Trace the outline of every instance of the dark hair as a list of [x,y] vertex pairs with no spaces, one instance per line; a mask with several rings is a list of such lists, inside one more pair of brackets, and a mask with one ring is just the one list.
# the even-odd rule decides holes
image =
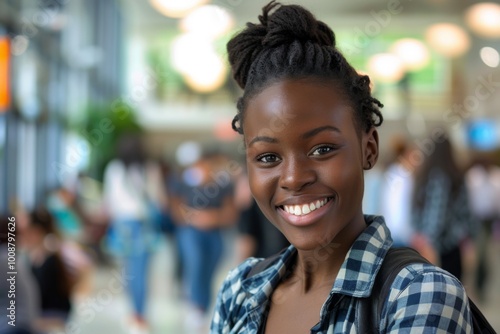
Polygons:
[[30,224],[37,227],[42,230],[44,234],[53,234],[59,237],[60,236],[53,217],[46,207],[41,206],[34,209],[30,214]]
[[133,164],[142,164],[145,162],[146,158],[140,135],[136,133],[125,133],[118,139],[117,146],[117,158],[123,162],[126,167],[128,167]]
[[413,197],[413,203],[414,207],[422,209],[425,201],[425,188],[431,177],[431,173],[438,170],[442,172],[450,182],[450,198],[454,199],[459,195],[461,188],[464,184],[464,174],[457,163],[454,157],[452,144],[446,136],[443,141],[436,142],[433,152],[429,155],[421,167],[417,172],[415,176],[415,186]]
[[242,127],[247,101],[272,83],[286,79],[317,78],[341,83],[344,88],[344,92],[353,104],[355,111],[355,121],[364,131],[368,131],[371,127],[381,125],[384,120],[379,108],[384,107],[379,101],[371,96],[369,76],[358,74],[336,47],[335,36],[333,32],[325,23],[317,20],[309,11],[298,5],[285,5],[272,1],[263,8],[263,13],[259,17],[260,24],[248,23],[245,29],[233,37],[227,44],[227,50],[233,76],[240,87],[244,89],[244,93],[237,103],[238,112],[232,122],[233,129],[243,135]]
[[[31,211],[30,216],[30,225],[39,228],[46,235],[52,234],[61,240],[61,236],[56,224],[54,217],[46,207],[40,206]],[[55,271],[53,274],[57,276],[58,287],[57,288],[59,292],[65,295],[69,295],[71,291],[75,279],[71,276],[67,266],[64,262],[61,254],[59,250],[52,253],[54,257],[53,259]]]

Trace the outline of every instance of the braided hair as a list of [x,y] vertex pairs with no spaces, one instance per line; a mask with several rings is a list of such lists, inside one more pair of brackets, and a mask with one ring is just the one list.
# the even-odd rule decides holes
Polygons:
[[263,8],[263,13],[258,17],[260,24],[247,23],[246,28],[233,37],[227,44],[228,57],[234,79],[244,92],[237,102],[238,111],[232,122],[232,128],[239,133],[243,134],[244,111],[249,100],[271,84],[287,79],[316,78],[340,83],[345,88],[344,92],[352,103],[355,111],[355,124],[366,132],[372,127],[382,125],[383,117],[380,110],[383,106],[380,101],[371,96],[370,81],[368,76],[358,74],[336,47],[335,34],[324,22],[318,20],[306,9],[297,5],[282,5],[276,1],[272,1]]

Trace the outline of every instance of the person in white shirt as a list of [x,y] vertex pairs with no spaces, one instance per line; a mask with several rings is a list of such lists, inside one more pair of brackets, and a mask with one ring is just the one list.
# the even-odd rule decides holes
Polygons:
[[496,166],[487,159],[477,159],[467,171],[465,176],[468,193],[469,201],[472,213],[480,223],[480,227],[481,233],[478,233],[478,237],[476,241],[478,262],[476,268],[475,287],[479,298],[483,300],[486,296],[484,291],[488,278],[487,256],[488,256],[487,248],[492,232],[493,223],[500,218],[500,167]]

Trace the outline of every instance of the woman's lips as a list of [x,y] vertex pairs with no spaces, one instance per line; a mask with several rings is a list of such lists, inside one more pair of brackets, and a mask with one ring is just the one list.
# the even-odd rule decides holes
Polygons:
[[282,208],[288,213],[295,214],[293,215],[299,216],[309,214],[309,213],[318,209],[326,204],[331,198],[327,197],[324,197],[326,198],[316,200],[306,204],[296,205],[283,205]]
[[292,225],[301,226],[305,226],[313,223],[321,217],[328,209],[333,201],[333,197],[328,197],[321,199],[308,203],[293,205],[283,205],[278,207],[278,211],[281,216]]

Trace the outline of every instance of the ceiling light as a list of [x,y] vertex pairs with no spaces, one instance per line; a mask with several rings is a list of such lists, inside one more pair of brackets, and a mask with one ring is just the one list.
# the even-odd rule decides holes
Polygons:
[[227,69],[225,63],[215,51],[214,47],[204,35],[191,33],[179,36],[172,44],[172,50],[171,55],[174,68],[182,74],[187,84],[194,90],[198,92],[205,93],[216,90],[225,82]]
[[404,67],[403,63],[396,55],[388,53],[383,53],[372,56],[369,60],[368,67],[371,78],[372,77],[379,81],[389,83],[397,82],[403,78],[404,74]]
[[425,36],[427,41],[435,51],[447,57],[458,57],[465,53],[470,48],[470,39],[466,32],[460,27],[454,24],[448,23],[441,23],[430,26],[427,30]]
[[216,5],[205,5],[195,9],[182,19],[180,26],[183,31],[202,34],[212,37],[216,37],[222,35],[227,32],[232,28],[234,21],[230,13],[225,9]]
[[178,18],[184,17],[186,15],[195,8],[208,2],[208,0],[181,0],[183,1],[177,0],[150,0],[151,5],[159,12],[167,17]]
[[498,67],[500,63],[500,56],[498,52],[498,51],[491,47],[483,47],[480,51],[480,56],[482,61],[488,66],[494,68]]
[[203,55],[198,62],[194,63],[188,72],[184,76],[187,84],[194,90],[201,93],[206,93],[214,91],[221,87],[224,83],[226,78],[226,66],[220,57],[214,53]]
[[199,62],[205,54],[213,53],[213,47],[210,40],[209,40],[202,35],[192,33],[188,34],[179,35],[172,43],[171,48],[171,54],[172,64],[175,69],[181,73],[188,73],[192,67],[193,63]]
[[476,4],[468,8],[465,14],[465,19],[470,29],[480,36],[488,38],[496,38],[500,37],[500,5],[495,3],[487,2]]
[[429,62],[430,56],[427,47],[421,41],[414,39],[407,38],[396,41],[391,48],[391,52],[398,56],[401,60],[408,71],[416,71],[421,69],[425,67]]

